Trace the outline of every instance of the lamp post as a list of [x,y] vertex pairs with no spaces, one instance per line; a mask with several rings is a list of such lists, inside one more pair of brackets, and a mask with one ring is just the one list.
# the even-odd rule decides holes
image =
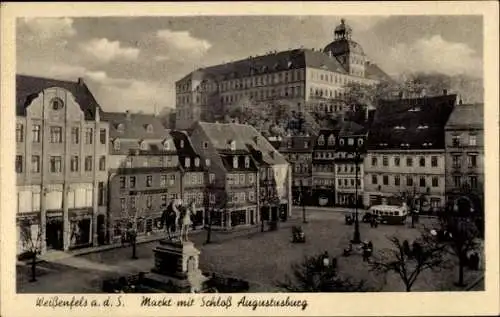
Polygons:
[[303,222],[304,224],[308,223],[306,217],[306,213],[305,196],[303,184],[303,180],[300,180],[300,203],[302,207],[302,214]]
[[359,150],[355,150],[354,154],[355,172],[355,211],[354,228],[354,232],[353,239],[351,242],[355,244],[359,244],[361,241],[360,233],[359,228],[358,205],[358,188],[359,168],[358,166],[361,159],[361,154]]

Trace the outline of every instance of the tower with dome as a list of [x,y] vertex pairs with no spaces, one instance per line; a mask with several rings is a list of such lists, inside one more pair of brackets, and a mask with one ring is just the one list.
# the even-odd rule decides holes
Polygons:
[[303,113],[320,112],[332,115],[341,115],[349,110],[344,101],[345,98],[345,86],[350,83],[374,84],[383,81],[391,81],[390,77],[374,63],[369,61],[360,44],[354,41],[352,29],[343,18],[333,31],[333,41],[321,49],[298,48],[284,51],[270,51],[262,55],[252,56],[239,60],[194,70],[175,83],[176,99],[176,129],[189,129],[197,121],[213,122],[221,119],[230,108],[246,102],[251,105],[262,104],[268,107],[284,106]]

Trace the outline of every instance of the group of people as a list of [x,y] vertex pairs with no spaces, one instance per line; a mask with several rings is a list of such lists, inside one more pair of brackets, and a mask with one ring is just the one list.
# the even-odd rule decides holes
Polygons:
[[[372,241],[365,241],[361,243],[361,247],[363,259],[364,262],[368,262],[370,258],[373,253],[373,245]],[[344,249],[344,256],[350,256],[353,251],[353,246],[351,242],[350,242],[347,248]]]

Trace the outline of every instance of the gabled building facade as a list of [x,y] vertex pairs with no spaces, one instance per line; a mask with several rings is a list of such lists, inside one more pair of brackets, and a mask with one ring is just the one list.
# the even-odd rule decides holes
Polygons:
[[418,205],[419,211],[438,210],[444,207],[445,203],[445,125],[456,104],[457,95],[447,95],[445,91],[441,96],[404,99],[384,100],[379,103],[368,137],[367,146],[367,156],[364,163],[364,204],[368,206],[380,203],[401,195],[418,199]]
[[475,210],[479,213],[484,207],[484,133],[483,104],[468,104],[466,105],[457,105],[453,111],[445,127],[446,165],[446,198],[451,208],[458,209]]
[[296,111],[313,112],[317,111],[342,115],[347,109],[344,100],[344,86],[351,82],[371,84],[391,79],[376,65],[369,62],[361,46],[352,39],[352,29],[343,21],[335,28],[333,41],[323,48],[318,50],[301,48],[279,52],[270,52],[261,56],[251,56],[242,60],[199,69],[192,72],[176,82],[176,129],[188,129],[197,121],[206,121],[213,122],[223,115],[228,108],[242,100],[248,99],[255,103],[272,104],[278,106],[284,104]]
[[109,150],[109,177],[108,181],[109,193],[109,222],[108,233],[110,242],[114,243],[127,238],[127,231],[136,220],[138,236],[147,235],[162,230],[161,221],[162,212],[172,200],[182,199],[182,171],[174,139],[163,126],[157,117],[150,115],[126,112],[127,113],[105,113],[102,118],[108,122],[110,127]]
[[107,154],[108,132],[108,123],[101,120],[101,108],[82,79],[75,82],[20,75],[16,79],[16,154],[15,167],[17,174],[17,216],[18,254],[25,251],[23,240],[29,238],[36,243],[41,243],[42,253],[49,249],[64,250],[98,245],[105,243],[105,229],[107,221],[106,195],[108,162]]

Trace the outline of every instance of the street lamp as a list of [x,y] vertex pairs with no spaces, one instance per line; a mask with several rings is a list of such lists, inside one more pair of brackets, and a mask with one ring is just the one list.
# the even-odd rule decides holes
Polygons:
[[361,243],[361,240],[359,228],[358,204],[358,193],[359,163],[361,160],[361,154],[360,152],[357,148],[354,153],[355,173],[355,210],[354,229],[354,233],[352,243],[357,244]]
[[300,202],[302,207],[302,211],[303,223],[308,223],[306,217],[306,209],[304,193],[303,180],[300,180]]

